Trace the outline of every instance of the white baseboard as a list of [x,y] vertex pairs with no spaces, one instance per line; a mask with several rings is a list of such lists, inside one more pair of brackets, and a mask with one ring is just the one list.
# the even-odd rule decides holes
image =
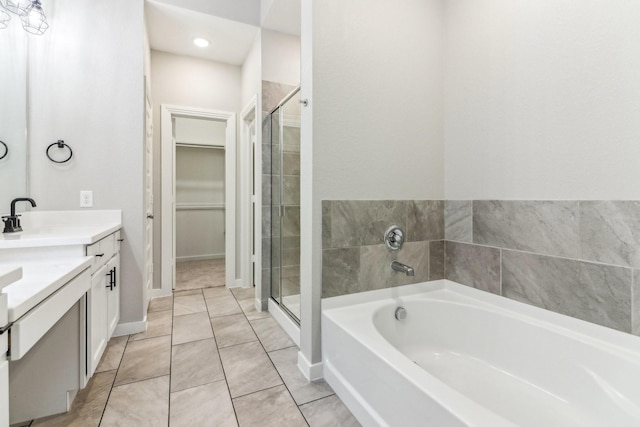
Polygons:
[[113,336],[115,337],[133,334],[143,332],[145,332],[147,328],[147,317],[146,314],[142,321],[125,323],[121,323],[117,325],[114,331]]
[[323,364],[322,362],[314,364],[311,364],[306,358],[300,350],[298,353],[298,367],[302,373],[308,381],[315,381],[323,378],[324,375],[323,370]]
[[285,331],[298,347],[300,346],[300,328],[272,299],[268,299],[268,310],[269,312],[277,322]]
[[159,289],[155,288],[151,290],[151,299],[163,297],[170,296],[173,294],[172,290],[166,289]]
[[256,298],[255,300],[255,304],[256,310],[260,312],[267,311],[268,311],[268,299],[263,300]]
[[212,259],[222,259],[226,258],[224,253],[219,253],[221,254],[207,254],[203,255],[185,256],[176,257],[176,262],[187,261],[207,260]]

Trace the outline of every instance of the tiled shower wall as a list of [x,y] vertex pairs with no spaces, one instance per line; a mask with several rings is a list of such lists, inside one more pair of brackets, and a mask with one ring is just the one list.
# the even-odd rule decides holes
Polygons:
[[[415,282],[445,278],[513,299],[623,331],[640,334],[640,299],[640,202],[636,201],[323,201],[323,297],[345,294]],[[406,227],[409,242],[398,253],[390,253],[382,244],[382,234],[393,222]],[[390,270],[389,263],[396,258],[416,269],[416,277],[410,278]]]

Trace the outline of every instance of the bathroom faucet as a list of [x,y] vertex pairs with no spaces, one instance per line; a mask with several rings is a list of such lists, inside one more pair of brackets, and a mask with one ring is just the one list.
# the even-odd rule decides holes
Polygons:
[[391,268],[395,271],[402,272],[406,274],[408,276],[414,276],[414,269],[411,267],[397,261],[393,261],[391,264]]
[[22,229],[19,218],[20,215],[16,215],[15,207],[16,203],[21,201],[25,201],[30,203],[32,207],[36,207],[36,204],[34,200],[30,198],[17,198],[11,201],[11,210],[9,216],[2,216],[2,219],[5,225],[3,233],[7,233],[16,232],[22,231]]

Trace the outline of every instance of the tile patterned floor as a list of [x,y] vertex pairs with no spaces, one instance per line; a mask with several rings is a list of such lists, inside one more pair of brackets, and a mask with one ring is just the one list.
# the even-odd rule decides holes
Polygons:
[[360,425],[325,382],[308,383],[296,367],[298,349],[269,313],[257,312],[253,303],[253,292],[243,289],[228,290],[223,286],[224,268],[201,262],[187,262],[178,264],[179,289],[171,296],[154,300],[150,303],[147,332],[111,339],[99,366],[86,388],[78,394],[70,413],[39,419],[23,425],[40,426],[76,426],[81,427],[136,426],[201,426],[319,427],[330,426],[349,427]]

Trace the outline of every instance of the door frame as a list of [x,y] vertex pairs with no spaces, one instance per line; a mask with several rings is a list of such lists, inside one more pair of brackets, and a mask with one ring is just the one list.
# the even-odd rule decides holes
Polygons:
[[[261,225],[261,180],[255,180],[259,175],[258,164],[262,161],[261,150],[261,141],[258,124],[259,123],[258,94],[255,94],[241,112],[240,139],[241,143],[239,148],[241,180],[241,187],[239,192],[241,213],[240,239],[241,239],[240,263],[244,287],[250,287],[255,283],[256,289],[260,289],[261,279]],[[255,282],[252,283],[251,267],[253,262],[255,270]],[[254,155],[252,166],[252,146],[255,142]],[[252,216],[252,206],[255,202],[255,208]],[[250,138],[253,130],[254,141]],[[255,193],[251,191],[253,182]]]
[[161,234],[162,238],[161,253],[161,288],[170,294],[175,286],[175,245],[176,241],[175,210],[175,165],[176,149],[173,137],[173,118],[177,117],[213,119],[226,121],[225,160],[225,282],[227,287],[237,286],[236,281],[235,255],[236,237],[236,114],[232,112],[166,104],[161,104],[161,185],[162,203]]

